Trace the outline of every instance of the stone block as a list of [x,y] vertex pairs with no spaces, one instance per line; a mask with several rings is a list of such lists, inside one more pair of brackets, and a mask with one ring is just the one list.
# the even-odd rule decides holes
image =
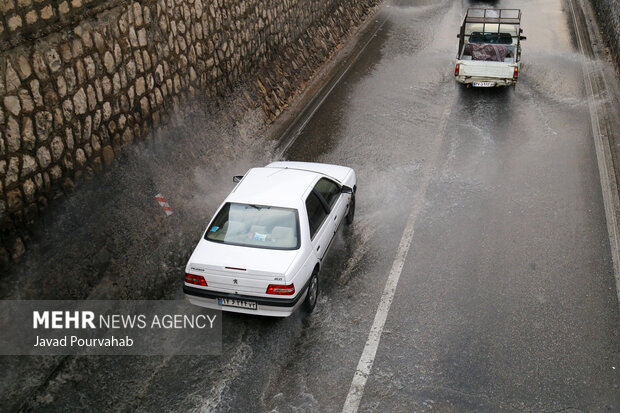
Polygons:
[[51,146],[52,161],[57,161],[62,157],[64,150],[64,144],[61,138],[57,136],[52,139]]
[[32,118],[28,117],[24,117],[22,120],[21,130],[22,138],[22,147],[26,150],[31,151],[35,148],[36,142],[36,138],[34,134]]
[[51,72],[54,73],[58,72],[62,66],[61,60],[59,55],[55,48],[48,48],[45,53],[46,60],[50,69]]
[[116,64],[116,65],[120,65],[122,63],[123,53],[122,55],[122,50],[118,42],[115,42],[114,49],[114,57]]
[[101,84],[101,80],[97,79],[95,81],[95,90],[98,102],[103,102],[103,92]]
[[32,73],[32,69],[30,64],[26,56],[22,54],[20,54],[17,58],[17,62],[16,67],[19,74],[22,80],[26,80]]
[[112,80],[113,92],[114,95],[118,95],[119,91],[120,93],[121,86],[120,75],[117,73],[115,73]]
[[32,98],[29,92],[25,89],[20,89],[18,93],[21,104],[22,111],[25,113],[32,113],[34,110],[34,103]]
[[129,79],[135,79],[136,75],[136,66],[134,61],[133,60],[129,60],[126,65],[126,72]]
[[28,179],[23,183],[22,188],[24,195],[24,197],[27,203],[30,203],[34,201],[36,192],[36,187],[32,179]]
[[14,0],[4,0],[0,2],[0,12],[1,12],[6,15],[9,12],[15,9],[15,5]]
[[65,140],[67,148],[68,151],[72,151],[74,148],[74,143],[75,143],[72,129],[68,127],[69,128],[65,128]]
[[139,2],[134,2],[133,5],[133,13],[135,25],[139,27],[142,26],[143,22],[142,8]]
[[7,201],[9,212],[15,212],[19,210],[23,205],[23,200],[21,192],[19,189],[13,189],[15,190],[7,191]]
[[36,79],[34,79],[29,82],[31,92],[36,106],[43,106],[44,102],[39,89],[39,81]]
[[93,37],[95,46],[100,53],[102,53],[106,50],[106,46],[105,41],[103,37],[100,32],[95,31],[94,33],[93,31]]
[[52,125],[52,116],[50,112],[44,111],[40,111],[35,114],[35,126],[37,137],[39,142],[43,142],[47,140],[51,131]]
[[138,36],[138,43],[140,47],[146,47],[147,43],[147,39],[146,30],[143,28],[139,30],[137,34]]
[[10,31],[16,31],[22,27],[22,18],[18,15],[12,15],[8,17],[7,21],[7,25]]
[[[48,70],[46,62],[45,64],[45,59],[43,55],[39,52],[35,51],[32,56],[32,60],[33,66],[34,71],[39,80],[46,80],[48,77]],[[8,69],[7,72],[8,75]],[[7,87],[8,89],[8,84]]]
[[83,88],[80,88],[77,93],[73,96],[73,102],[76,114],[85,114],[87,110],[87,102],[86,93],[85,93]]
[[108,76],[104,76],[101,82],[104,96],[107,97],[111,95],[112,91],[112,84]]
[[99,137],[97,135],[93,134],[91,138],[91,146],[94,152],[96,153],[100,151],[101,150],[101,146]]
[[26,23],[29,25],[35,24],[38,20],[38,14],[36,10],[31,10],[27,12],[25,16]]
[[147,97],[143,97],[140,101],[141,114],[145,119],[150,113],[150,108],[149,101]]
[[86,91],[89,111],[90,110],[91,111],[95,110],[97,104],[97,100],[95,92],[95,90],[92,85],[89,84]]
[[92,79],[95,78],[96,74],[96,69],[94,61],[92,57],[87,55],[84,59],[84,64],[86,68],[86,72],[87,76],[88,79]]
[[84,142],[88,142],[90,140],[93,127],[93,124],[91,116],[87,116],[84,121],[84,126],[82,130],[82,139]]
[[110,51],[106,51],[104,55],[104,60],[103,58],[104,65],[106,69],[109,74],[113,74],[115,71],[116,66],[113,55]]
[[67,92],[67,88],[65,80],[62,74],[56,77],[56,83],[59,96],[62,97],[66,96]]
[[5,180],[5,186],[7,188],[13,184],[18,181],[19,175],[19,160],[16,156],[12,156],[9,160],[8,168],[6,173]]
[[10,115],[7,122],[6,131],[6,144],[8,152],[16,152],[20,150],[21,146],[21,142],[20,127],[18,122],[16,118]]
[[144,77],[139,77],[136,81],[135,91],[138,96],[142,96],[145,92],[146,88],[145,81]]
[[19,100],[17,96],[5,96],[3,100],[6,110],[11,113],[15,116],[19,115],[21,111],[21,105]]
[[59,45],[59,47],[60,55],[64,63],[69,63],[73,57],[70,44],[67,42],[63,42],[63,43]]
[[139,47],[139,45],[137,35],[134,27],[132,26],[130,27],[129,28],[129,39],[131,46],[135,48]]
[[54,11],[51,5],[47,5],[40,10],[40,14],[41,16],[44,20],[48,20],[54,17]]
[[21,81],[17,73],[14,69],[10,61],[7,61],[5,77],[6,84],[5,91],[10,94],[16,92],[21,85]]
[[81,84],[85,83],[87,76],[85,67],[82,61],[78,59],[75,63],[75,66],[78,83]]
[[78,58],[82,56],[83,54],[83,46],[82,42],[79,37],[78,39],[77,37],[73,39],[72,44],[72,54],[74,58]]
[[66,1],[62,1],[58,6],[59,11],[61,15],[65,15],[69,13],[70,12],[70,8],[68,2]]
[[76,152],[75,159],[76,163],[80,168],[84,166],[85,165],[87,160],[86,157],[84,150],[80,148],[78,148]]
[[73,68],[71,67],[66,67],[64,73],[64,78],[65,76],[67,90],[68,92],[72,92],[75,88],[77,85],[77,80],[75,72]]
[[52,182],[58,182],[62,176],[62,171],[59,165],[55,165],[50,168],[49,172],[49,176],[50,176]]
[[104,102],[103,106],[103,110],[102,115],[103,113],[103,119],[107,121],[108,120],[109,120],[112,114],[112,108],[110,104],[110,102]]
[[22,159],[22,164],[21,177],[23,178],[28,176],[34,173],[37,169],[37,165],[34,157],[33,157],[29,155],[25,154]]
[[[53,124],[55,129],[60,129],[62,126],[64,122],[63,114],[63,110],[60,107],[56,106],[53,110]],[[72,115],[71,113],[67,119],[67,122],[71,120]]]
[[62,113],[64,117],[67,121],[70,121],[73,117],[73,106],[72,102],[70,98],[69,98],[62,102]]

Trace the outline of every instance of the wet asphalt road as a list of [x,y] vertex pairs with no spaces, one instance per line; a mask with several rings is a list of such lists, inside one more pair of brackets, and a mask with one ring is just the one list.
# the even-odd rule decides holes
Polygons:
[[[144,357],[0,358],[2,404],[9,410],[22,406],[25,410],[214,411],[341,411],[406,223],[414,211],[414,233],[359,411],[620,411],[620,317],[587,102],[570,19],[563,1],[528,2],[500,1],[499,7],[521,7],[525,34],[521,79],[515,90],[475,90],[458,88],[452,75],[458,25],[468,4],[455,1],[394,0],[376,15],[377,34],[288,148],[285,159],[336,163],[355,167],[359,179],[355,224],[341,230],[321,274],[321,295],[314,314],[279,320],[225,314],[222,357]],[[197,119],[170,132],[176,136],[216,124],[207,142],[191,133],[182,141],[187,153],[161,142],[148,143],[128,157],[125,169],[103,176],[53,210],[22,265],[0,280],[2,298],[179,298],[183,266],[210,215],[233,185],[230,176],[273,160],[277,147],[261,148],[225,119]],[[164,192],[176,213],[165,220],[151,200],[151,193]],[[245,124],[260,124],[260,114],[248,114]]]

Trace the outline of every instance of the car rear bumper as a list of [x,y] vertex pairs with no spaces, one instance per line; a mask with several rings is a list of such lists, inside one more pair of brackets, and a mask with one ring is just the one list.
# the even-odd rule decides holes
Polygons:
[[[295,297],[290,299],[286,298],[276,298],[258,297],[218,292],[183,285],[183,290],[187,299],[192,304],[208,308],[224,311],[265,316],[284,317],[290,316],[301,304],[305,298],[308,289],[304,287],[303,291]],[[256,302],[257,304],[257,309],[248,309],[244,308],[220,305],[217,298],[228,298]]]

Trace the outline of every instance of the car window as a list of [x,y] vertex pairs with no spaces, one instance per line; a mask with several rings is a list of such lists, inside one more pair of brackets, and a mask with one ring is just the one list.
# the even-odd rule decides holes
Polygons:
[[314,188],[323,198],[331,209],[338,198],[340,194],[340,187],[334,182],[326,178],[321,178],[317,183]]
[[296,209],[256,205],[232,203],[227,203],[220,211],[212,222],[205,235],[206,240],[234,245],[274,249],[299,249],[299,235],[298,214]]
[[312,190],[306,200],[306,209],[307,209],[311,238],[313,238],[315,234],[327,216],[329,214],[325,208],[323,203]]

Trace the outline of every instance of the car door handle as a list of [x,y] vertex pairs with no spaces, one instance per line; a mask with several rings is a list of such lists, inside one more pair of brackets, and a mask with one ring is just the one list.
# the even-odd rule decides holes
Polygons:
[[337,220],[338,216],[336,216],[335,215],[334,220]]
[[320,244],[317,248],[317,251],[319,251],[321,247]]

